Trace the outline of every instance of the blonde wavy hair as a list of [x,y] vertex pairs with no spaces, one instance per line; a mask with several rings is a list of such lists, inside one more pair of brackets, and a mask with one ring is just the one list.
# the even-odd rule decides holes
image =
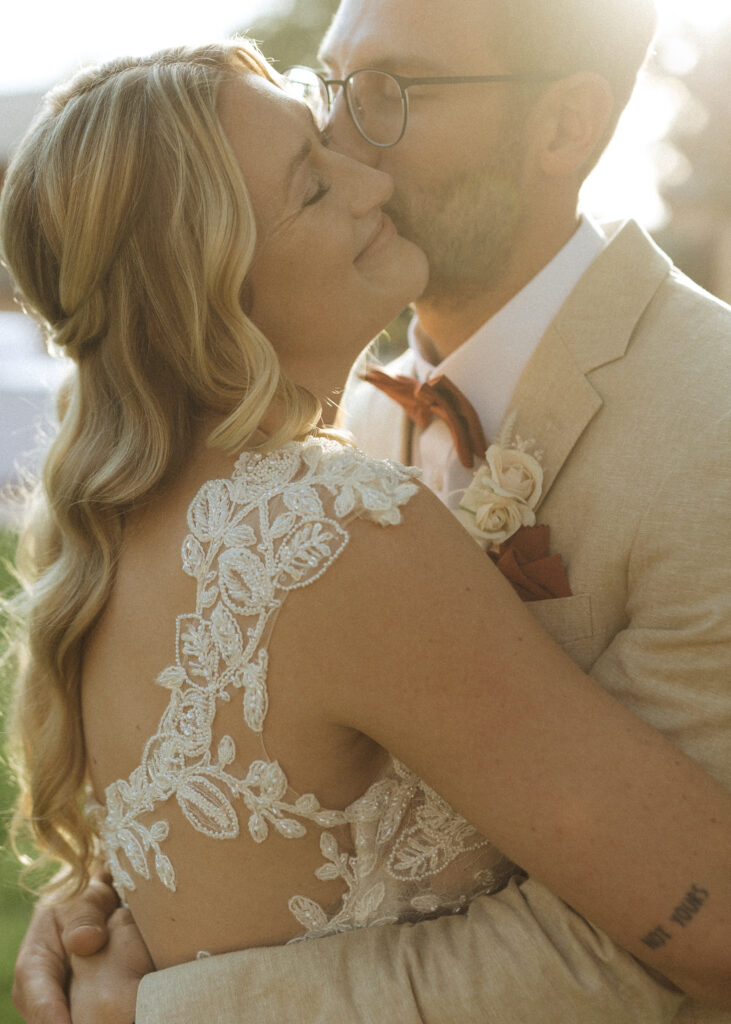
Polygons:
[[112,588],[126,513],[153,493],[184,459],[200,416],[215,413],[224,418],[207,443],[232,452],[246,445],[272,401],[282,412],[278,427],[261,450],[309,433],[321,415],[316,398],[284,377],[272,346],[245,314],[246,277],[256,251],[254,217],[240,169],[216,114],[221,84],[246,72],[277,79],[253,44],[237,40],[208,46],[163,51],[142,59],[122,59],[84,71],[51,92],[9,167],[0,201],[0,245],[26,309],[41,322],[50,341],[76,364],[59,397],[59,431],[48,456],[19,549],[18,568],[24,587],[16,606],[18,666],[11,729],[21,791],[14,826],[15,837],[29,829],[40,862],[62,863],[66,868],[50,887],[68,895],[86,882],[97,845],[82,808],[86,769],[80,705],[80,677],[84,640],[103,609]]

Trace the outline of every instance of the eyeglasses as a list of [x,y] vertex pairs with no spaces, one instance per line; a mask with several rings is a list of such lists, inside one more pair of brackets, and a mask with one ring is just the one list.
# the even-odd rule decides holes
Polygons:
[[537,82],[553,80],[556,76],[541,72],[475,76],[406,77],[374,68],[356,69],[343,80],[328,79],[312,68],[295,66],[286,71],[284,76],[290,92],[309,106],[320,129],[324,129],[329,121],[334,101],[334,90],[343,87],[348,112],[359,134],[372,145],[381,148],[388,148],[397,144],[405,133],[409,112],[408,89],[414,86],[471,84],[505,82]]

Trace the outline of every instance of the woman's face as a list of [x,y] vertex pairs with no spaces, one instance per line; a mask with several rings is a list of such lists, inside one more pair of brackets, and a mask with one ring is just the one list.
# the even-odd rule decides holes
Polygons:
[[248,279],[252,292],[251,318],[272,342],[285,369],[292,378],[304,384],[318,360],[347,362],[425,288],[427,277],[426,259],[420,249],[397,234],[381,207],[392,195],[391,177],[329,149],[316,129],[308,109],[256,74],[246,74],[222,87],[218,115],[243,172],[257,221],[257,248]]

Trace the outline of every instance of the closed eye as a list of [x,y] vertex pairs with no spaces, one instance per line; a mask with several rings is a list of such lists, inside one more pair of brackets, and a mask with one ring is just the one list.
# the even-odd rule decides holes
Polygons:
[[[316,191],[304,201],[303,207],[314,205],[320,201],[326,196],[330,189],[330,184],[321,179],[317,183]],[[319,130],[314,125],[314,118],[313,123],[320,145],[325,148],[330,147],[331,139],[328,129]]]
[[320,201],[327,195],[331,188],[330,184],[320,180],[317,184],[316,191],[303,204],[304,207],[312,206]]

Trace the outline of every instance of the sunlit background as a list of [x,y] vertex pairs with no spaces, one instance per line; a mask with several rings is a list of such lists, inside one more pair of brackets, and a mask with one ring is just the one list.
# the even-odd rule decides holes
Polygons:
[[288,0],[203,0],[185,3],[178,0],[127,0],[118,4],[101,3],[97,0],[33,0],[27,3],[10,0],[2,17],[2,35],[0,39],[0,92],[43,89],[82,63],[115,57],[123,53],[141,53],[203,37],[212,37],[245,27],[265,10],[286,9]]
[[[731,301],[731,14],[731,0],[656,0],[661,19],[655,54],[620,124],[613,142],[585,186],[582,198],[585,208],[604,221],[635,217],[691,278],[726,301]],[[318,41],[338,0],[202,0],[193,4],[172,0],[127,0],[114,6],[94,0],[8,0],[0,17],[0,175],[46,89],[84,63],[247,30],[280,65],[314,61]],[[9,282],[0,275],[0,485],[10,476],[16,455],[32,446],[36,410],[53,389],[61,369],[44,356],[38,335],[29,321],[14,310]]]
[[[678,184],[691,169],[678,150],[667,143],[673,127],[680,129],[679,135],[701,131],[710,115],[683,80],[698,71],[705,55],[710,57],[721,32],[726,29],[722,58],[725,62],[725,89],[728,98],[729,79],[728,46],[731,24],[731,0],[655,0],[661,18],[655,58],[640,81],[609,148],[584,190],[584,200],[604,218],[633,216],[651,230],[664,226],[671,215],[658,191],[659,183]],[[716,126],[728,134],[731,123],[731,100],[727,99],[725,124]],[[718,72],[722,71],[720,58]]]

